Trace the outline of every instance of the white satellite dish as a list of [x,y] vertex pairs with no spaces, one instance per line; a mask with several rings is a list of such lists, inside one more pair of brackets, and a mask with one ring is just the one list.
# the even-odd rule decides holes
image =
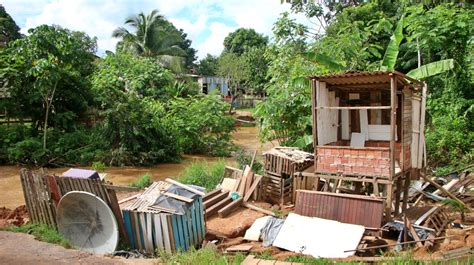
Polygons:
[[91,193],[80,191],[71,191],[62,197],[57,207],[57,222],[59,231],[74,247],[91,253],[102,254],[110,253],[114,252],[117,246],[119,238],[117,222],[113,213],[106,203],[100,198]]

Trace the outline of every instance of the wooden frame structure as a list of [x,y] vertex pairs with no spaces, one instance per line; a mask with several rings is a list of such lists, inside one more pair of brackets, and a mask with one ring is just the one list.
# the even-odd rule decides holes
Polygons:
[[401,194],[404,193],[402,212],[406,209],[408,190],[411,176],[416,177],[419,169],[423,168],[425,155],[424,134],[424,126],[427,85],[396,71],[379,71],[375,72],[349,72],[331,75],[309,77],[312,83],[312,112],[315,174],[297,173],[306,177],[315,177],[317,187],[321,178],[327,182],[322,190],[336,192],[341,185],[351,183],[355,193],[360,193],[363,186],[365,187],[365,194],[385,198],[385,217],[390,218],[393,210],[395,215],[400,212]]

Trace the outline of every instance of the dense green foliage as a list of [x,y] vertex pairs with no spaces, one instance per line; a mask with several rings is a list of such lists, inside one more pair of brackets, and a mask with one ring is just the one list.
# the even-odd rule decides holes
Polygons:
[[222,116],[229,105],[220,100],[218,96],[214,95],[198,95],[193,97],[185,98],[176,97],[169,101],[167,105],[167,110],[166,119],[173,129],[178,132],[177,141],[179,145],[185,153],[203,153],[218,156],[229,156],[231,149],[229,143],[231,139],[231,133],[234,129],[234,119],[230,116]]
[[201,59],[197,65],[197,74],[204,76],[214,76],[217,74],[218,64],[218,58],[210,54],[208,54],[202,59]]
[[254,29],[240,28],[235,31],[229,34],[224,40],[224,52],[230,53],[234,53],[238,55],[242,55],[244,53],[248,51],[252,48],[265,47],[268,42],[268,38],[258,33]]
[[225,167],[225,161],[221,160],[211,163],[204,161],[198,161],[192,162],[192,164],[185,168],[182,174],[177,178],[181,183],[195,185],[203,187],[208,191],[215,189],[216,185],[219,184],[224,175]]
[[21,37],[20,30],[20,29],[13,19],[11,17],[6,11],[4,7],[0,3],[0,47],[4,46],[9,42],[17,39]]
[[[312,143],[311,134],[311,111],[310,90],[308,82],[304,80],[305,76],[344,70],[377,70],[381,67],[392,68],[406,73],[417,67],[417,51],[419,46],[421,52],[422,64],[433,70],[430,75],[451,69],[450,64],[454,67],[450,72],[425,78],[429,88],[426,138],[429,162],[433,166],[456,166],[472,162],[474,151],[473,108],[473,88],[472,33],[473,25],[471,4],[462,4],[439,3],[431,5],[413,4],[408,1],[393,2],[381,0],[375,0],[333,9],[333,13],[323,14],[318,5],[310,7],[301,3],[292,6],[294,12],[304,12],[307,16],[323,18],[327,22],[325,35],[306,34],[312,30],[299,24],[285,13],[274,25],[275,42],[267,49],[266,57],[270,63],[269,72],[270,82],[266,85],[267,100],[259,105],[255,114],[261,120],[262,136],[264,140],[277,139],[284,144],[310,148]],[[445,60],[435,64],[429,64],[440,60]]]
[[[40,26],[30,30],[30,35],[9,43],[6,48],[0,50],[0,79],[12,97],[0,100],[0,108],[6,111],[5,120],[18,120],[19,124],[0,124],[0,163],[16,163],[40,166],[53,165],[82,165],[100,162],[109,165],[149,165],[161,162],[178,161],[182,153],[200,153],[212,155],[229,155],[231,150],[230,138],[234,123],[232,117],[223,115],[228,105],[215,95],[197,95],[198,85],[168,70],[162,59],[176,51],[184,51],[194,58],[194,52],[190,50],[190,42],[182,41],[187,35],[160,16],[152,13],[148,18],[141,14],[128,23],[155,21],[148,30],[157,36],[149,39],[144,38],[140,28],[129,36],[125,34],[117,53],[108,53],[105,58],[99,59],[94,55],[97,41],[80,32],[71,31],[55,26]],[[170,33],[179,35],[181,42],[171,43],[168,37]]]
[[0,72],[0,77],[4,77],[8,85],[11,98],[0,103],[8,110],[7,115],[11,117],[20,118],[27,117],[31,118],[35,128],[43,127],[43,150],[46,151],[46,145],[48,126],[51,125],[66,131],[72,131],[75,127],[75,121],[86,111],[91,99],[91,95],[88,82],[86,77],[92,72],[93,68],[91,63],[95,59],[94,54],[96,47],[96,40],[90,38],[84,33],[71,31],[55,26],[49,26],[43,25],[29,31],[30,35],[12,42],[7,48],[1,51],[2,62]]

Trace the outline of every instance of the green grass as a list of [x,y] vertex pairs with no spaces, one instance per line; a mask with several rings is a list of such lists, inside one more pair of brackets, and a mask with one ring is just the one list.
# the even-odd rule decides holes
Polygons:
[[192,249],[186,252],[182,252],[172,255],[164,253],[160,253],[161,261],[165,264],[170,264],[193,265],[206,265],[211,264],[216,265],[241,264],[245,257],[243,254],[238,254],[234,256],[227,256],[222,254],[211,248],[201,248],[203,249],[196,250]]
[[151,185],[152,181],[151,180],[151,175],[148,173],[140,177],[135,181],[129,184],[130,187],[133,187],[143,189]]
[[37,240],[49,243],[57,244],[62,246],[66,248],[71,248],[70,244],[58,231],[51,227],[44,224],[30,224],[32,223],[17,227],[10,227],[4,230],[8,231],[20,233],[25,233],[32,234]]
[[225,167],[225,160],[219,160],[210,164],[206,161],[198,161],[192,162],[192,164],[185,168],[183,173],[178,177],[178,181],[185,184],[190,184],[199,186],[203,187],[208,191],[212,191],[221,180],[224,175]]

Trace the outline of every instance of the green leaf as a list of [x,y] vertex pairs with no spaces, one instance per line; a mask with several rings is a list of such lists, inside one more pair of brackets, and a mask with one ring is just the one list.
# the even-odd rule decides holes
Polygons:
[[414,69],[407,73],[407,76],[417,79],[422,79],[442,73],[450,70],[454,68],[454,60],[452,59],[445,59],[447,60],[442,60],[430,63],[422,66],[418,68]]
[[385,67],[389,70],[394,70],[395,64],[398,56],[399,50],[399,46],[404,37],[403,33],[404,21],[404,15],[402,15],[393,34],[390,39],[390,41],[385,52],[382,63],[381,65]]
[[341,64],[337,62],[331,57],[324,54],[312,52],[306,52],[308,53],[303,53],[303,57],[307,60],[312,62],[318,64],[322,65],[326,67],[330,70],[340,71],[345,69],[344,65]]

